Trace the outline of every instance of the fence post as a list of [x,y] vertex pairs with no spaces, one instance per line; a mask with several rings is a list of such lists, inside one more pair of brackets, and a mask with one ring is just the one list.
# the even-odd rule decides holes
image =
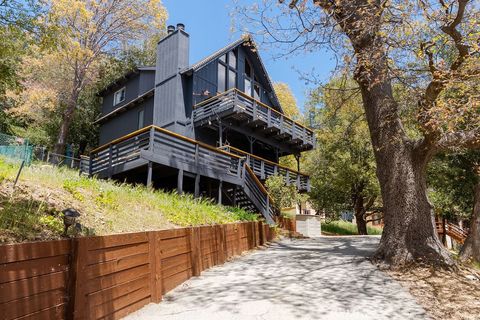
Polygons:
[[265,240],[264,232],[265,230],[263,226],[263,222],[261,221],[258,222],[259,238],[259,246],[261,246],[265,244]]
[[67,319],[84,319],[88,318],[87,313],[89,310],[88,300],[86,295],[87,289],[87,279],[86,266],[87,268],[88,244],[89,238],[83,237],[73,239],[74,248],[70,265],[72,268],[70,274],[72,278],[70,283],[71,293],[67,310]]
[[192,227],[188,229],[190,249],[192,268],[192,275],[195,276],[199,276],[202,270],[201,255],[200,231],[198,227]]
[[215,225],[216,243],[218,255],[218,264],[222,264],[225,263],[226,259],[226,247],[225,230],[225,226],[223,225]]
[[150,273],[150,284],[151,298],[151,302],[155,303],[159,303],[162,299],[162,276],[161,269],[162,271],[161,262],[161,253],[160,253],[158,232],[154,231],[149,231],[151,232],[147,232],[149,241],[149,251]]

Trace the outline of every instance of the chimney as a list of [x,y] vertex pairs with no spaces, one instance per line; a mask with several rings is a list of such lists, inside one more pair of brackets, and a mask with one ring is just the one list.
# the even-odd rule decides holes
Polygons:
[[154,114],[154,124],[170,130],[182,135],[186,134],[185,128],[187,121],[183,83],[180,71],[189,66],[189,35],[185,31],[185,26],[178,22],[176,31],[173,26],[167,26],[167,35],[157,43],[157,47],[155,85]]

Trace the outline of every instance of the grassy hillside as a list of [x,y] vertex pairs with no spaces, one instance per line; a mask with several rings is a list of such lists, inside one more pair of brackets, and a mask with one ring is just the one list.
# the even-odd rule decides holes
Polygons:
[[[358,235],[356,224],[346,221],[341,220],[332,221],[327,223],[322,223],[321,227],[323,232],[336,235]],[[380,235],[382,232],[382,228],[379,227],[367,226],[367,231],[369,235]]]
[[8,242],[41,239],[53,239],[61,237],[63,226],[61,210],[70,207],[77,209],[81,214],[79,221],[83,227],[81,233],[100,235],[115,233],[149,230],[184,226],[257,220],[257,216],[241,209],[216,205],[205,199],[195,199],[189,195],[182,195],[149,189],[144,186],[137,186],[79,176],[77,171],[64,168],[58,168],[38,163],[24,169],[14,191],[13,184],[19,165],[0,159],[0,242]]

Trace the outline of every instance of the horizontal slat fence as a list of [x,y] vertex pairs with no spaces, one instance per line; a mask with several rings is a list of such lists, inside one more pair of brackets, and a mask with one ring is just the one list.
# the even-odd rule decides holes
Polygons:
[[67,290],[69,277],[71,245],[71,240],[54,241],[16,244],[0,246],[0,318],[5,320],[18,319],[64,319],[68,298]]
[[2,319],[119,319],[151,302],[159,303],[163,295],[193,276],[198,276],[204,270],[223,263],[232,257],[271,241],[275,235],[274,229],[260,222],[241,223],[176,229],[105,236],[88,237],[65,240],[27,243],[0,246],[0,314]]

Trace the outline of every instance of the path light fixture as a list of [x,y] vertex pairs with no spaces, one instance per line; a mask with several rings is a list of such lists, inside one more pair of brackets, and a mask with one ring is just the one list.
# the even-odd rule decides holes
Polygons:
[[76,210],[72,208],[67,208],[62,211],[63,215],[64,229],[64,235],[67,235],[67,231],[70,226],[75,224],[76,220],[80,215],[80,213]]

